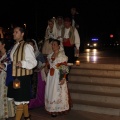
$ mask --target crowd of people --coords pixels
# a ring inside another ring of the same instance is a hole
[[[70,110],[72,105],[71,98],[68,87],[68,77],[71,67],[79,56],[80,48],[80,36],[78,30],[79,26],[74,19],[68,16],[64,18],[61,16],[57,16],[59,17],[48,19],[48,24],[45,33],[45,38],[43,46],[40,52],[40,50],[37,41],[33,39],[25,39],[25,31],[23,27],[17,26],[13,28],[13,39],[10,45],[4,35],[2,27],[0,30],[0,79],[1,77],[0,86],[0,119],[6,119],[10,117],[15,117],[15,120],[20,120],[24,114],[24,120],[31,120],[31,116],[29,112],[29,109],[37,107],[44,106],[46,111],[54,118],[60,114],[66,114]]]

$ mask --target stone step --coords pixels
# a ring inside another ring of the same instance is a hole
[[[81,91],[85,92],[89,94],[93,94],[102,95],[103,93],[103,95],[118,96],[120,97],[120,87],[116,87],[106,86],[94,85],[90,85],[78,84],[70,83],[72,84],[68,84],[68,86],[71,92],[75,91],[76,92],[80,92],[81,94]]]
[[[72,109],[75,110],[79,110],[89,112],[103,114],[116,116],[120,116],[120,109],[111,108],[103,107],[96,106],[88,105],[78,104],[74,104]]]
[[[71,96],[72,100],[73,98],[77,100],[86,100],[84,101],[88,100],[86,101],[96,102],[100,102],[104,103],[111,104],[115,103],[119,105],[120,103],[120,97],[109,96],[101,95],[88,94],[80,93],[72,93],[71,91]]]
[[[77,69],[75,68],[79,69],[83,68],[92,69],[99,69],[100,71],[100,69],[104,70],[102,69],[107,70],[120,70],[120,64],[100,64],[96,63],[98,64],[88,63],[82,63],[78,66],[74,65],[73,64],[72,69]]]
[[[97,102],[93,101],[95,102],[86,100],[80,100],[72,99],[72,103],[75,104],[79,104],[93,106],[100,107],[109,108],[120,109],[120,104],[112,103],[114,104],[105,103],[99,102],[95,101]]]
[[[71,74],[67,77],[69,77],[69,83],[84,84],[101,85],[111,86],[115,86],[118,87],[116,86],[120,87],[120,77],[114,77],[116,78],[112,77],[114,78],[110,77],[104,77],[98,76],[100,77],[93,75],[88,75],[90,76],[86,75],[77,75]]]
[[[103,114],[111,115],[120,116],[120,65],[114,64],[101,64],[85,63],[81,63],[80,66],[73,65],[71,68],[70,73],[68,77],[69,77],[68,87],[70,91],[72,100],[73,100],[73,108],[71,109],[96,113]]]
[[[85,94],[95,95],[106,96],[119,97],[120,97],[120,93],[119,92],[115,93],[116,92],[112,92],[98,91],[93,91],[83,90],[79,90],[75,89],[77,90],[69,88],[71,94],[72,93]]]
[[[95,75],[99,77],[110,77],[115,78],[116,77],[120,77],[120,71],[116,70],[118,71],[110,70],[102,70],[96,69],[98,70],[92,69],[79,69],[75,68],[77,69],[71,69],[70,74],[79,75],[79,76],[83,75],[87,75],[87,76],[91,75]]]

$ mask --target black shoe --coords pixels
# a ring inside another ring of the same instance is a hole
[[[24,120],[31,120],[31,115],[28,116],[30,117],[24,117]]]
[[[55,114],[51,114],[51,117],[57,117],[57,115]]]

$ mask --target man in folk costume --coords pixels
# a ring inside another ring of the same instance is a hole
[[[83,26],[84,24],[83,25],[84,22],[78,11],[79,10],[75,7],[72,7],[70,10],[70,12],[71,16],[70,14],[72,21],[72,26],[76,27],[76,30],[77,28],[79,35],[80,33],[80,39],[81,37],[80,42],[80,52],[84,52],[84,40],[85,36],[84,32],[85,34],[84,30],[85,26]]]
[[[24,119],[26,120],[30,120],[30,116],[28,110],[28,104],[30,100],[30,92],[31,74],[33,73],[32,69],[37,65],[37,63],[34,52],[33,47],[25,42],[24,39],[24,29],[20,27],[15,27],[13,33],[13,37],[16,42],[16,43],[11,51],[10,55],[12,63],[12,75],[14,78],[13,84],[11,84],[11,90],[14,90],[11,93],[14,99],[16,107],[16,115],[15,120],[21,120],[22,114],[24,114]],[[19,80],[19,86],[16,82],[15,84],[15,79],[18,83]]]
[[[61,32],[63,40],[63,45],[66,56],[67,54],[68,60],[68,65],[73,65],[75,61],[75,54],[77,58],[78,56],[79,58],[79,53],[80,41],[80,37],[78,32],[76,28],[71,25],[71,19],[69,18],[65,18],[64,21],[64,28],[62,30],[62,34]]]
[[[60,42],[60,50],[63,51],[64,51],[63,44],[62,40],[63,40],[61,36],[61,32],[64,26],[64,20],[62,16],[58,16],[56,19],[56,23],[57,33],[57,38]]]

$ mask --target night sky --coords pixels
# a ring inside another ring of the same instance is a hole
[[[120,5],[117,0],[69,0],[43,0],[45,1],[39,0],[39,2],[38,2],[34,0],[29,0],[28,2],[24,0],[24,1],[11,0],[7,1],[4,0],[1,4],[0,10],[1,12],[0,22],[0,26],[5,27],[10,27],[10,24],[22,24],[26,23],[27,24],[27,28],[30,34],[34,36],[37,35],[41,37],[41,39],[44,35],[44,32],[47,25],[47,20],[52,17],[55,16],[55,17],[60,15],[63,16],[67,16],[70,12],[70,8],[74,6],[75,7],[77,8],[80,16],[80,21],[81,31],[83,31],[83,34],[96,34],[108,32],[109,33],[120,33]]]

